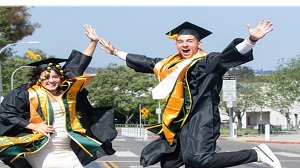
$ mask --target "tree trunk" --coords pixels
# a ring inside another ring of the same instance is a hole
[[[127,114],[126,117],[125,125],[127,125],[130,121],[134,115],[134,113],[129,116]]]

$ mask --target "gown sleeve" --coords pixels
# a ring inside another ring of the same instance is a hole
[[[221,53],[217,53],[215,52],[211,53],[203,60],[206,60],[201,62],[204,63],[205,71],[207,73],[216,73],[220,75],[222,75],[226,73],[229,69],[243,64],[253,60],[253,50],[251,49],[250,51],[243,55],[239,53],[235,46],[243,41],[243,39],[237,38],[232,41]]]
[[[20,133],[25,131],[26,132],[30,130],[24,129],[29,123],[30,112],[29,111],[29,94],[27,90],[25,89],[25,85],[22,85],[11,91],[6,95],[1,103],[0,110],[0,135],[2,136],[9,135],[11,136],[20,134]]]
[[[68,78],[75,78],[75,77],[83,75],[84,72],[90,63],[93,57],[85,55],[82,53],[76,50],[72,50],[72,51],[69,57],[67,62],[66,63],[63,67],[65,75]]]
[[[162,58],[151,58],[147,57],[144,55],[132,54],[128,54],[126,58],[126,62],[127,66],[133,69],[137,72],[148,73],[154,73],[154,70],[155,64],[162,60]]]

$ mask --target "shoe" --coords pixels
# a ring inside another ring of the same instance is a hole
[[[258,157],[258,162],[268,166],[268,167],[273,168],[281,168],[281,165],[278,159],[273,153],[267,145],[263,144],[260,145],[253,148],[251,149],[255,149],[257,153]]]

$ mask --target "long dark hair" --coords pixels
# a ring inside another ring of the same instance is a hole
[[[35,68],[32,68],[30,72],[27,75],[29,81],[26,86],[27,89],[31,87],[37,83],[38,83],[38,82],[40,78],[41,73],[45,71],[45,69],[46,71],[48,66],[44,67],[46,66],[39,66]],[[55,63],[54,65],[50,66],[52,70],[53,70],[58,74],[59,74],[61,78],[63,77],[60,72],[60,69],[57,68]]]

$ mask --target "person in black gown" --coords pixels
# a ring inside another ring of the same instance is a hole
[[[116,137],[117,133],[114,126],[114,112],[112,107],[100,107],[94,108],[87,99],[88,92],[84,87],[94,76],[83,74],[90,62],[99,40],[95,30],[89,25],[85,25],[86,35],[90,40],[89,44],[82,52],[75,50],[72,51],[68,59],[52,58],[44,59],[28,64],[33,67],[29,75],[29,82],[18,87],[8,93],[1,103],[0,110],[0,157],[4,163],[13,168],[50,167],[95,167],[94,160],[105,155],[112,155],[115,151],[112,147],[111,141]],[[63,66],[59,66],[61,62],[66,62]]]
[[[161,83],[153,89],[153,99],[166,99],[166,104],[163,110],[162,117],[162,123],[146,128],[149,130],[160,135],[158,139],[155,140],[146,146],[141,153],[140,164],[145,167],[160,162],[161,167],[166,168],[175,168],[183,165],[187,168],[205,167],[206,168],[221,168],[239,165],[254,162],[260,162],[271,167],[277,168],[281,168],[281,164],[277,158],[268,147],[264,144],[249,149],[232,152],[216,152],[216,143],[220,133],[220,116],[218,107],[220,100],[219,96],[222,85],[222,78],[229,69],[243,64],[253,60],[253,53],[252,49],[258,40],[262,38],[273,30],[271,22],[262,19],[256,27],[252,28],[250,24],[247,24],[249,35],[246,39],[238,38],[234,39],[222,52],[212,52],[208,53],[201,48],[202,42],[201,40],[211,34],[211,32],[203,28],[189,22],[185,22],[165,34],[170,38],[175,39],[178,52],[166,58],[151,58],[141,55],[123,52],[116,49],[110,42],[100,37],[101,49],[126,61],[127,66],[133,69],[137,72],[148,73],[154,73],[156,78]]]

